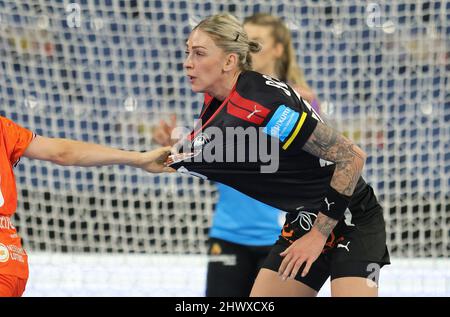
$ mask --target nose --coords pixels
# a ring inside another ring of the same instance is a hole
[[[189,69],[193,68],[193,66],[191,58],[191,54],[188,54],[185,59],[184,63],[183,64],[184,68]]]

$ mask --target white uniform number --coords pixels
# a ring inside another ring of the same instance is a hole
[[[266,79],[267,79],[265,83],[270,86],[272,86],[283,90],[286,95],[290,97],[291,95],[291,93],[288,88],[287,84],[272,78],[271,77],[266,75],[261,75]]]

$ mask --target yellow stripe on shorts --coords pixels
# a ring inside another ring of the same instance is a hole
[[[285,150],[287,149],[294,140],[301,128],[306,118],[307,114],[306,112],[303,112],[299,121],[293,133],[283,146],[282,148]]]

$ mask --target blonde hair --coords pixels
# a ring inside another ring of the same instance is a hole
[[[238,55],[238,66],[241,71],[250,70],[252,69],[252,62],[251,53],[258,53],[261,49],[261,45],[258,43],[253,41],[249,41],[248,36],[244,30],[242,25],[237,18],[230,14],[227,13],[223,14],[219,14],[208,17],[200,22],[193,30],[198,29],[208,34],[212,38],[216,45],[220,48],[227,54],[234,53]]]
[[[244,25],[248,23],[260,26],[270,27],[272,31],[271,34],[275,42],[276,43],[281,43],[284,49],[283,54],[275,63],[275,71],[280,80],[290,83],[290,84],[302,86],[306,88],[309,88],[302,70],[297,63],[290,32],[284,23],[278,18],[265,13],[258,13],[244,19]]]

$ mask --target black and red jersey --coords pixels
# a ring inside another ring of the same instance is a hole
[[[323,204],[335,168],[334,164],[314,156],[301,149],[315,128],[320,118],[308,104],[287,84],[257,72],[247,71],[241,73],[233,90],[225,100],[220,101],[206,94],[203,108],[200,117],[201,121],[186,140],[180,153],[193,152],[193,156],[185,156],[171,165],[178,171],[205,178],[228,185],[258,200],[287,212],[306,210],[317,213]],[[349,208],[352,212],[368,193],[368,186],[361,177],[355,190]],[[262,172],[262,167],[270,166],[263,149],[276,150],[278,157],[278,167],[276,171]],[[230,131],[236,134],[230,136]]]

